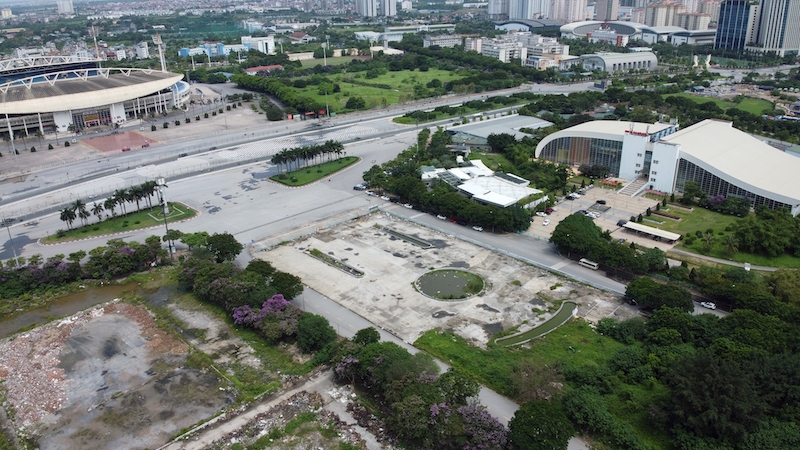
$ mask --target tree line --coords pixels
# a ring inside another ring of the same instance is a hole
[[[273,155],[271,159],[272,163],[277,164],[280,172],[285,165],[287,171],[291,171],[294,163],[294,170],[299,170],[303,164],[306,168],[309,164],[318,164],[317,159],[323,160],[326,156],[329,162],[333,154],[340,158],[344,151],[344,147],[342,143],[334,140],[328,140],[322,144],[291,148],[282,150]]]
[[[75,220],[79,218],[84,226],[88,225],[88,220],[93,214],[100,223],[103,219],[103,214],[105,211],[107,219],[110,211],[110,218],[117,218],[117,213],[116,209],[119,205],[123,216],[128,214],[126,207],[127,203],[136,204],[137,212],[140,211],[140,205],[142,200],[147,200],[149,207],[153,208],[152,199],[153,195],[157,192],[158,188],[156,181],[148,181],[140,185],[134,186],[126,190],[124,189],[118,189],[102,203],[95,202],[90,206],[85,203],[82,199],[78,199],[71,205],[60,211],[60,220],[66,222],[70,231]]]

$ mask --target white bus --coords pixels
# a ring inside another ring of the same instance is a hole
[[[599,263],[583,258],[579,260],[579,265],[589,268],[593,270],[597,270],[599,266]]]

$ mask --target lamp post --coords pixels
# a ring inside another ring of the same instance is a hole
[[[325,86],[325,93],[326,111],[327,117],[330,118],[330,112],[329,107],[328,100],[327,83]]]
[[[158,187],[159,198],[160,204],[162,208],[162,212],[164,217],[164,223],[167,237],[168,247],[169,254],[171,259],[174,259],[173,254],[173,245],[172,241],[169,237],[169,231],[168,226],[167,217],[169,210],[167,203],[164,196],[164,190],[167,186],[164,178],[158,178],[156,182]]]
[[[16,251],[10,231],[10,226],[14,221],[16,219],[10,218],[6,218],[2,219],[2,226],[6,227],[8,234],[13,253],[15,262],[18,264],[19,263],[18,258]]]

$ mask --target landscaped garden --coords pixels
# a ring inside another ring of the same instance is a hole
[[[415,285],[418,290],[429,297],[445,300],[462,299],[478,294],[484,289],[484,282],[481,277],[473,273],[462,270],[450,269],[443,269],[431,271],[422,275],[415,281]]]
[[[271,177],[270,179],[279,183],[289,186],[302,186],[324,178],[357,162],[359,158],[351,156],[344,157],[317,165],[309,166],[294,171],[282,173]]]
[[[106,214],[106,218],[92,223],[88,215],[85,219],[85,225],[67,230],[59,230],[57,234],[48,236],[42,239],[43,243],[50,244],[98,236],[113,234],[164,225],[164,215],[160,205],[156,204],[152,207],[123,215],[112,215]],[[168,206],[167,223],[192,219],[198,212],[181,203],[169,202]],[[87,205],[92,210],[94,205]]]
[[[699,104],[710,102],[714,103],[722,109],[725,110],[733,108],[745,111],[760,116],[764,110],[772,110],[773,106],[769,101],[761,99],[746,97],[739,102],[723,100],[711,97],[699,96],[686,93],[680,93],[678,94],[666,94],[662,96],[665,98],[675,96],[687,98]]]
[[[555,315],[540,325],[522,333],[512,335],[499,338],[495,341],[498,345],[511,346],[522,344],[543,336],[551,332],[562,325],[573,316],[577,308],[577,304],[572,301],[564,301]]]

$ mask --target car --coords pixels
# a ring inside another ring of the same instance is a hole
[[[542,217],[546,217],[547,215],[548,214],[543,211],[539,211],[541,212],[536,212],[536,216]]]
[[[600,216],[600,214],[596,212],[590,212],[586,214],[589,217],[593,219],[599,218]]]
[[[542,222],[543,226],[548,226],[550,224],[550,220],[548,219],[546,219]]]
[[[570,195],[566,197],[565,196],[565,200],[574,200],[577,198]]]
[[[569,194],[569,196],[575,199],[580,198],[581,196],[580,194],[576,193],[573,193]]]
[[[589,213],[585,210],[582,209],[577,211],[578,213],[583,215],[587,215]]]
[[[618,227],[622,227],[628,223],[628,221],[623,219],[618,221],[617,224]]]
[[[606,205],[607,203],[607,201],[602,199],[600,199],[596,201],[596,203],[602,205]]]
[[[358,184],[353,187],[353,189],[358,191],[362,191],[366,189],[366,186],[363,184]]]
[[[384,195],[380,196],[380,199],[386,201],[390,201],[390,198],[388,197],[389,196]]]
[[[481,226],[477,226],[477,225],[472,227],[473,229],[473,230],[481,232],[483,231],[483,228]]]
[[[556,211],[555,210],[554,208],[547,208],[546,207],[545,212],[547,215],[551,214]]]
[[[581,189],[577,191],[577,194],[584,195],[586,195],[586,191],[585,189]]]
[[[464,221],[458,221],[456,222],[458,225],[465,226],[468,224]]]
[[[150,143],[148,141],[144,141],[146,142],[140,147],[145,148],[146,148],[150,146]]]
[[[413,209],[413,206],[411,204],[407,203],[402,205],[404,206],[402,207],[404,207],[408,209]]]
[[[374,164],[375,162],[376,164],[376,160],[374,159],[370,162]]]
[[[436,217],[441,220],[445,220],[447,219],[446,216],[442,215],[437,215]]]
[[[122,147],[121,151],[124,152],[132,151],[131,150],[131,148],[129,147]]]
[[[713,310],[717,309],[715,303],[711,302],[701,302],[700,305],[705,308]]]
[[[457,221],[455,218],[451,218],[450,217],[449,222],[454,223],[458,222]]]
[[[367,190],[365,193],[369,196],[377,196],[377,194],[370,190]]]
[[[188,153],[182,153],[178,155],[178,159],[179,158],[187,157],[188,155]]]

